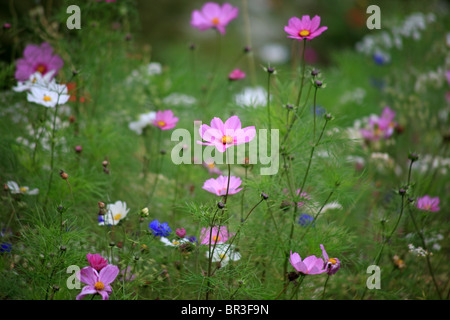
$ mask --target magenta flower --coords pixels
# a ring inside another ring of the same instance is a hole
[[[186,230],[183,228],[177,228],[175,233],[176,233],[177,236],[181,238],[184,238],[186,234]]]
[[[242,129],[241,126],[241,122],[238,116],[232,116],[224,123],[220,118],[214,117],[211,121],[211,126],[204,124],[199,128],[200,137],[207,142],[196,141],[198,143],[204,145],[211,145],[216,146],[219,152],[224,152],[228,148],[234,145],[237,145],[249,142],[255,137],[256,133],[255,127],[253,126],[246,127]]]
[[[89,263],[91,267],[98,271],[100,271],[105,267],[108,265],[108,261],[99,254],[94,254],[88,253],[87,256],[88,263]]]
[[[228,76],[228,79],[231,81],[233,81],[245,78],[246,76],[246,75],[242,70],[238,69],[234,69]]]
[[[76,299],[79,300],[83,299],[86,295],[91,294],[100,294],[103,300],[109,300],[109,295],[112,291],[110,284],[114,281],[119,273],[119,268],[114,265],[108,265],[99,272],[93,268],[89,266],[82,269],[78,274],[79,280],[88,285],[82,288],[81,293],[77,295]]]
[[[381,117],[376,116],[372,116],[369,120],[369,124],[368,128],[359,130],[361,133],[364,139],[371,141],[377,141],[381,139],[387,139],[392,136],[397,125],[397,124],[394,120],[396,113],[388,107],[384,107]]]
[[[202,31],[212,28],[216,28],[223,36],[226,32],[225,28],[229,22],[237,17],[239,12],[238,8],[234,7],[228,3],[224,3],[221,8],[219,4],[211,2],[206,2],[203,6],[201,10],[194,10],[192,13],[190,25]]]
[[[170,110],[166,110],[164,111],[158,111],[157,110],[155,119],[153,121],[153,125],[157,126],[158,127],[162,130],[168,130],[174,128],[179,119],[176,116],[175,118],[173,112]]]
[[[63,67],[64,63],[60,56],[53,54],[53,49],[48,43],[44,42],[39,46],[31,44],[26,46],[23,53],[23,58],[18,59],[16,62],[16,67],[15,78],[19,81],[25,81],[29,80],[30,76],[36,72],[39,72],[43,75],[51,71],[54,71],[54,75]]]
[[[325,26],[319,27],[321,21],[320,17],[316,15],[311,19],[309,15],[304,15],[301,19],[294,17],[290,18],[288,22],[288,26],[284,27],[285,32],[289,34],[288,38],[291,38],[301,40],[305,39],[310,40],[318,36],[329,28]]]
[[[440,210],[439,204],[440,200],[439,197],[437,197],[431,198],[430,196],[426,195],[422,197],[417,198],[416,207],[421,210],[426,211],[435,212]]]
[[[325,263],[325,265],[324,266],[327,271],[327,274],[332,275],[336,273],[339,269],[340,267],[340,263],[339,259],[335,258],[329,258],[327,253],[323,245],[321,244],[320,243],[320,247],[322,250],[323,256]]]
[[[225,196],[227,193],[228,180],[228,176],[223,176],[221,175],[215,179],[211,178],[205,181],[202,188],[207,191],[217,195],[218,196]],[[241,185],[241,178],[232,176],[230,178],[228,190],[228,195],[236,194],[243,189],[238,187]]]
[[[223,244],[224,243],[230,238],[234,235],[229,233],[226,226],[215,226],[211,229],[210,227],[201,229],[200,240],[200,244],[205,245]]]
[[[323,273],[327,271],[324,267],[324,263],[322,259],[315,256],[314,255],[306,257],[303,261],[298,253],[294,253],[293,254],[291,250],[289,260],[294,269],[301,273],[305,275],[310,274],[310,275]]]

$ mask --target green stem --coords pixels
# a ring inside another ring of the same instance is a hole
[[[299,91],[296,102],[296,106],[298,107],[300,103],[300,101],[302,94],[304,84],[305,72],[305,54],[306,42],[306,38],[303,42],[302,57],[302,77]]]
[[[329,273],[325,282],[323,291],[322,296],[322,300],[324,299],[327,285],[327,284],[329,280],[330,276]]]
[[[272,72],[267,72],[268,74],[267,92],[267,104],[268,122],[268,127],[270,133],[271,131],[271,120],[270,103],[270,93],[271,81],[270,83],[271,77]]]

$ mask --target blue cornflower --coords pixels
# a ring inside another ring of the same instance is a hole
[[[326,113],[326,109],[323,107],[319,105],[317,105],[316,108],[315,112],[317,116],[320,116],[325,114]],[[310,110],[313,115],[314,113],[314,106],[311,106]]]
[[[299,224],[305,227],[309,225],[313,222],[314,218],[311,216],[307,214],[301,214],[298,221]]]
[[[12,244],[6,242],[2,242],[0,245],[0,252],[2,253],[6,253],[4,252],[10,253],[12,249]]]
[[[149,227],[152,231],[155,237],[156,236],[164,236],[164,237],[168,236],[171,232],[171,230],[167,223],[163,223],[161,224],[157,219],[149,223]]]

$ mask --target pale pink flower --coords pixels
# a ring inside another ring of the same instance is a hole
[[[205,161],[203,161],[202,165],[208,170],[209,174],[213,174],[222,175],[222,171],[220,169],[219,170],[215,164],[213,159],[205,159]]]
[[[89,266],[82,269],[77,274],[79,280],[88,285],[82,288],[81,293],[77,295],[76,299],[79,300],[83,299],[86,295],[93,294],[100,294],[103,300],[109,300],[109,295],[112,291],[111,284],[116,278],[119,273],[119,268],[114,265],[107,265],[98,273],[94,268]]]
[[[375,115],[370,117],[368,125],[368,128],[361,129],[360,131],[364,139],[371,141],[377,141],[381,139],[387,139],[392,136],[397,125],[397,124],[394,120],[396,113],[388,107],[385,107],[382,112],[381,116],[379,117]]]
[[[228,76],[228,79],[231,81],[233,81],[245,78],[246,76],[246,75],[242,70],[238,69],[234,69]]]
[[[241,184],[241,178],[232,176],[231,175],[228,187],[228,176],[221,176],[214,178],[209,179],[204,182],[203,189],[218,196],[225,196],[227,193],[227,186],[228,188],[228,195],[236,194],[243,189],[239,188]]]
[[[327,270],[327,274],[332,275],[336,273],[339,270],[340,266],[340,260],[337,258],[329,258],[329,257],[323,245],[321,244],[320,243],[320,247],[322,251],[324,260],[325,262],[325,269]]]
[[[215,145],[219,152],[224,152],[228,148],[234,145],[237,145],[249,142],[255,137],[256,133],[255,127],[252,126],[241,128],[241,122],[238,116],[232,116],[224,123],[220,118],[214,117],[211,121],[211,126],[204,124],[199,128],[200,137],[207,142],[196,141],[198,143],[204,145]]]
[[[208,2],[203,5],[202,10],[193,10],[190,25],[202,31],[212,28],[217,29],[223,36],[226,32],[225,28],[229,22],[237,17],[239,12],[238,8],[234,7],[228,3],[224,3],[221,7],[218,3]]]
[[[200,240],[200,244],[205,245],[223,244],[224,243],[230,238],[234,235],[229,233],[226,226],[215,226],[211,229],[210,227],[201,229]]]
[[[303,261],[298,253],[294,253],[293,254],[291,250],[289,260],[294,269],[301,273],[305,275],[321,274],[327,271],[324,267],[323,259],[315,257],[314,255],[306,257]]]
[[[318,36],[329,28],[325,26],[319,27],[321,21],[320,17],[316,15],[311,19],[309,15],[304,15],[301,19],[297,17],[290,18],[288,22],[288,26],[284,27],[285,32],[289,34],[288,38],[291,38],[301,40],[305,39],[310,40]]]
[[[176,117],[174,117],[172,110],[166,110],[164,111],[158,111],[157,110],[155,119],[153,121],[153,125],[157,126],[158,127],[162,130],[168,130],[174,128],[179,119]]]
[[[432,198],[428,195],[426,195],[422,197],[417,198],[416,207],[421,210],[425,211],[436,212],[440,210],[439,204],[440,200],[439,197],[434,197]]]

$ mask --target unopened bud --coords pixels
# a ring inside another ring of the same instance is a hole
[[[219,209],[221,209],[225,208],[225,204],[221,202],[217,202],[219,203],[217,205]]]
[[[267,200],[269,196],[265,193],[263,192],[262,191],[261,196],[264,200]]]
[[[67,173],[62,170],[60,170],[60,177],[65,180],[67,180],[69,176]]]

